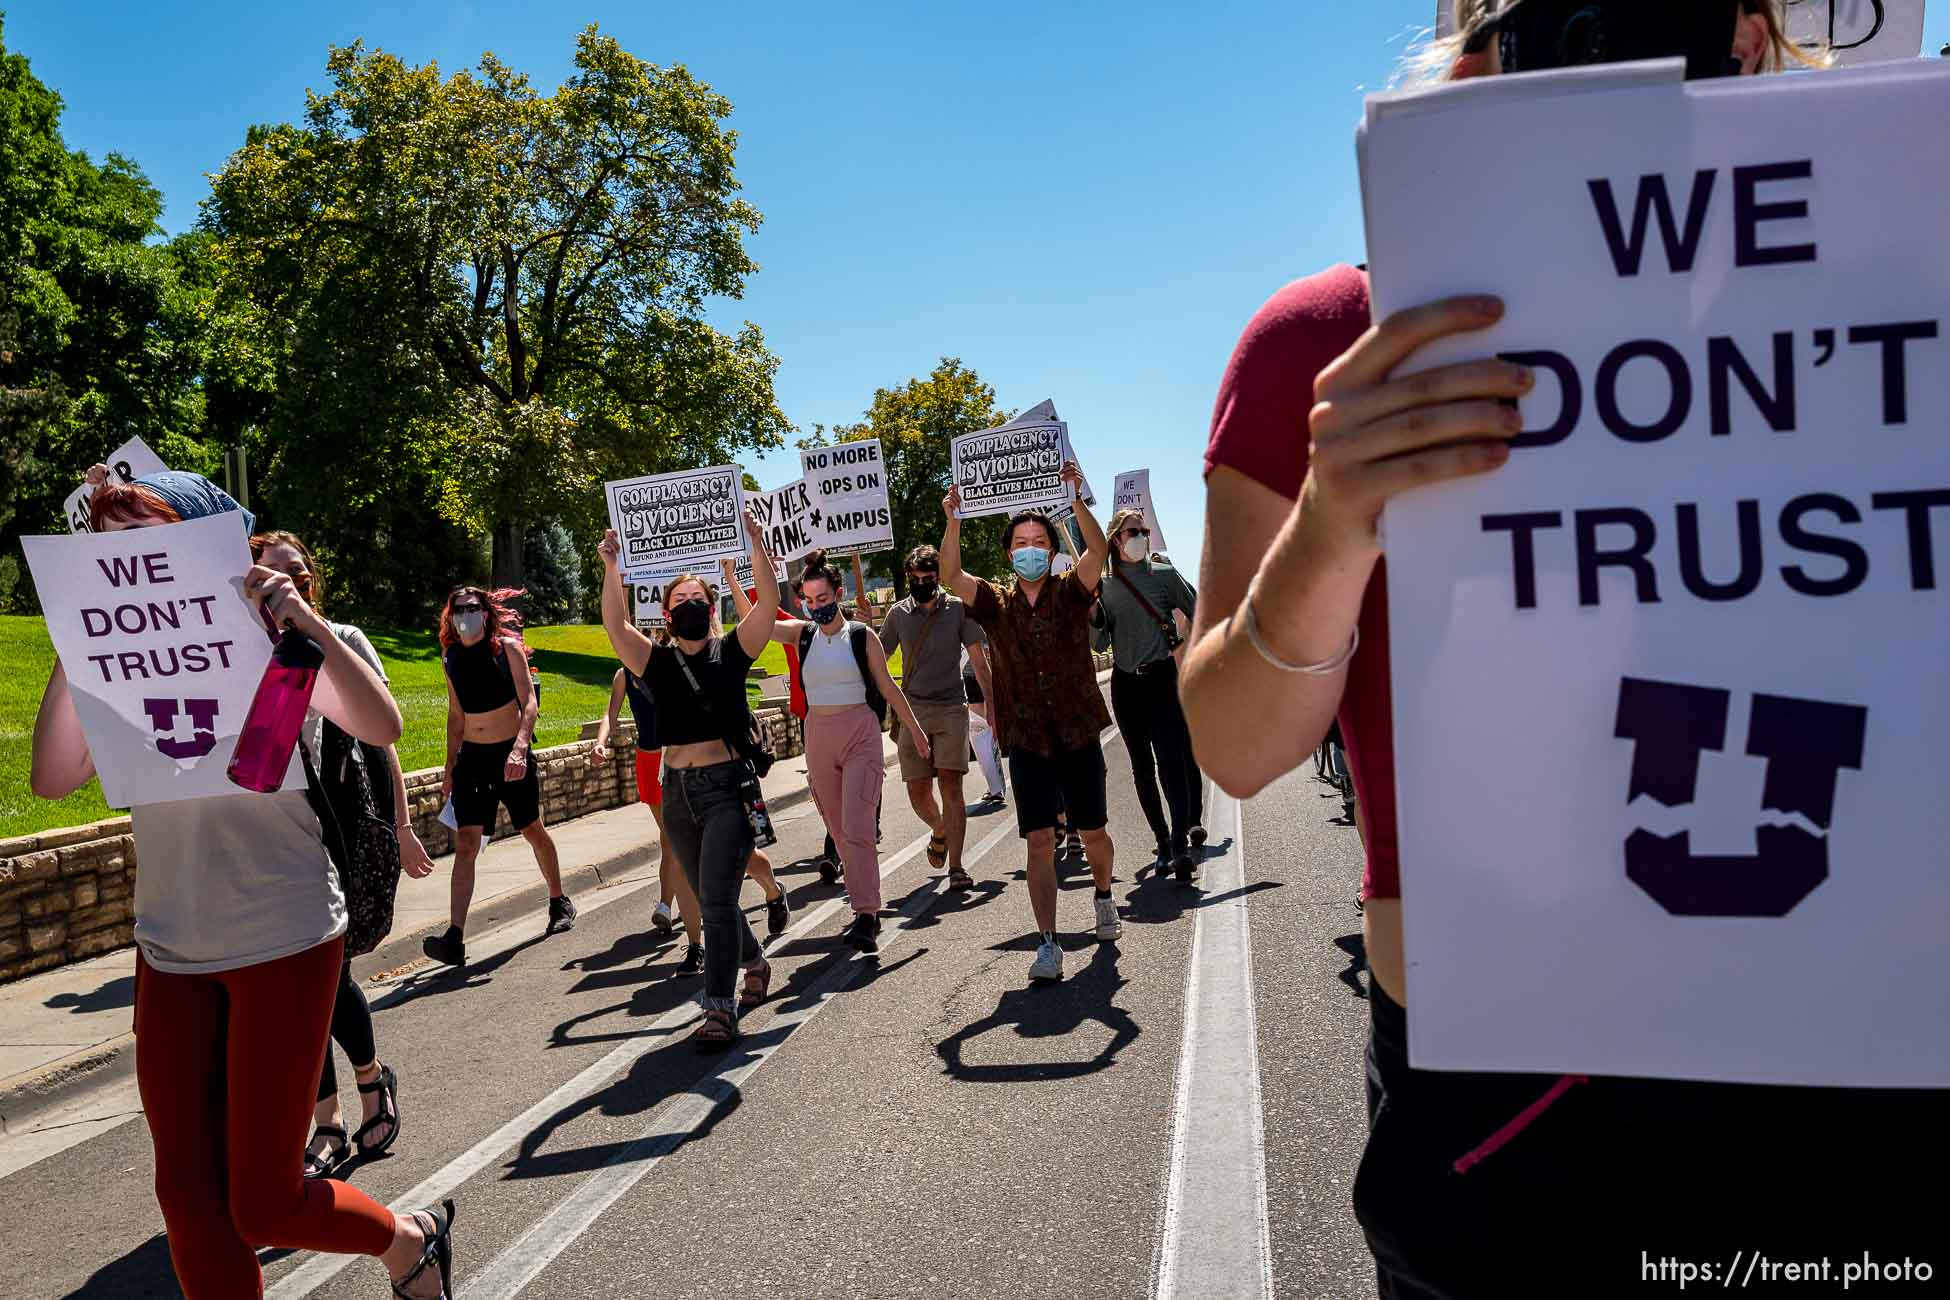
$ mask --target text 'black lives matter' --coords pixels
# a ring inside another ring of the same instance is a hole
[[[1861,706],[1756,693],[1753,698],[1745,753],[1766,760],[1762,810],[1804,818],[1822,833],[1787,824],[1759,824],[1755,831],[1757,853],[1746,856],[1694,855],[1687,830],[1662,837],[1640,827],[1626,837],[1624,855],[1627,877],[1672,915],[1706,917],[1783,917],[1804,900],[1829,876],[1829,839],[1840,771],[1862,769],[1869,711]],[[1732,692],[1716,688],[1627,677],[1621,680],[1614,735],[1634,745],[1627,803],[1643,794],[1670,808],[1691,805],[1696,799],[1701,753],[1724,748]]]

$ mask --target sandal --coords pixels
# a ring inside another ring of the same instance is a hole
[[[361,1159],[374,1159],[386,1153],[399,1135],[400,1115],[397,1097],[397,1079],[391,1067],[381,1062],[379,1077],[369,1084],[361,1083],[356,1086],[361,1094],[380,1094],[380,1111],[374,1118],[361,1126],[351,1137]],[[384,1123],[391,1126],[384,1138],[370,1146],[364,1141],[367,1135]]]
[[[975,883],[973,878],[962,866],[958,865],[949,871],[947,879],[947,887],[950,891],[959,892],[974,889]]]
[[[944,835],[935,834],[930,836],[926,851],[927,857],[931,866],[938,869],[945,863],[947,855],[947,846]]]
[[[772,969],[769,962],[757,969],[747,969],[743,976],[744,985],[738,999],[739,1010],[741,1014],[750,1011],[763,1003],[768,995]]]
[[[434,1222],[434,1231],[428,1236],[420,1259],[406,1275],[392,1284],[393,1294],[403,1300],[415,1300],[406,1288],[430,1265],[437,1266],[441,1280],[440,1300],[447,1300],[452,1294],[452,1256],[451,1231],[455,1215],[455,1202],[449,1198],[439,1209],[429,1208],[416,1211],[413,1216],[417,1222],[423,1217]]]
[[[700,1051],[717,1051],[726,1049],[738,1039],[739,1033],[731,1013],[708,1008],[703,1014],[703,1018],[691,1037],[692,1044]]]
[[[330,1147],[323,1153],[306,1152],[303,1164],[303,1179],[314,1180],[328,1178],[351,1158],[352,1150],[345,1128],[333,1125],[317,1125],[312,1136],[313,1143],[322,1137],[337,1145],[335,1151]]]

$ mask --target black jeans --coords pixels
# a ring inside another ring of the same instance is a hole
[[[1941,1195],[1897,1191],[1939,1185],[1950,1145],[1950,1094],[1944,1090],[1782,1087],[1600,1077],[1575,1085],[1502,1146],[1462,1174],[1453,1165],[1547,1093],[1557,1080],[1548,1075],[1442,1072],[1408,1067],[1406,1011],[1371,980],[1371,1024],[1367,1058],[1370,1133],[1353,1188],[1354,1209],[1376,1260],[1381,1300],[1492,1296],[1676,1294],[1677,1275],[1660,1273],[1664,1258],[1727,1267],[1738,1251],[1779,1261],[1831,1258],[1836,1285],[1845,1261],[1927,1258],[1940,1280],[1950,1264],[1940,1225]]]
[[[732,761],[695,768],[664,768],[665,827],[686,877],[698,897],[705,944],[704,986],[699,1001],[704,1008],[737,1014],[735,986],[738,968],[759,961],[763,952],[738,903],[754,840],[739,791],[750,772],[743,762]]]
[[[1159,668],[1140,674],[1114,669],[1111,682],[1111,706],[1130,753],[1138,799],[1155,840],[1177,853],[1187,849],[1189,829],[1202,821],[1202,779],[1195,762],[1188,726],[1180,703],[1176,665],[1167,658]],[[1162,806],[1159,791],[1160,779],[1164,788]]]
[[[375,1036],[369,1003],[361,988],[351,976],[349,957],[342,965],[331,1021],[331,1036],[345,1051],[355,1067],[374,1063],[377,1059]],[[334,1055],[328,1043],[323,1062],[318,1100],[323,1101],[338,1093]]]

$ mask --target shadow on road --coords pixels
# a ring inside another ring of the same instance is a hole
[[[74,1014],[86,1014],[134,1006],[135,979],[132,974],[111,980],[89,993],[62,992],[48,998],[44,1004],[48,1009],[68,1009]]]
[[[1368,968],[1363,934],[1359,931],[1333,939],[1334,946],[1341,950],[1349,959],[1349,964],[1336,973],[1339,980],[1349,987],[1355,997],[1365,999],[1369,994],[1359,975]]]
[[[413,973],[384,989],[385,1005],[389,1009],[432,995],[451,992],[457,989],[482,987],[489,982],[495,972],[526,950],[550,938],[548,934],[539,934],[491,957],[471,962],[460,968],[439,965]]]
[[[1115,944],[1097,944],[1088,965],[1060,984],[1006,990],[991,1014],[965,1026],[936,1046],[948,1074],[958,1081],[995,1084],[1072,1079],[1110,1068],[1119,1053],[1136,1040],[1143,1030],[1124,1009],[1113,1004],[1115,995],[1127,982],[1117,969],[1118,954]],[[1110,1028],[1113,1038],[1091,1061],[1021,1062],[975,1065],[963,1059],[967,1043],[996,1029],[1011,1028],[1022,1039],[1063,1038],[1091,1020]],[[1002,951],[1015,946],[1015,940],[994,947]]]
[[[99,1269],[80,1287],[69,1294],[69,1300],[179,1300],[182,1293],[176,1281],[169,1253],[166,1234],[158,1233],[133,1250]]]

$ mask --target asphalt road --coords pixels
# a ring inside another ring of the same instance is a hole
[[[883,848],[889,916],[879,960],[859,959],[837,942],[845,908],[802,860],[817,850],[822,831],[809,803],[784,816],[774,856],[796,907],[792,930],[773,947],[774,995],[730,1054],[702,1058],[686,1044],[696,982],[671,977],[683,948],[649,935],[646,869],[588,896],[574,932],[542,940],[532,917],[469,941],[476,959],[465,975],[410,967],[374,989],[381,1054],[400,1075],[404,1131],[392,1155],[346,1175],[382,1200],[457,1198],[457,1290],[463,1299],[588,1297],[1151,1296],[1177,1264],[1177,1295],[1257,1294],[1253,1241],[1278,1294],[1313,1297],[1373,1295],[1372,1272],[1347,1200],[1363,1135],[1357,836],[1308,767],[1240,808],[1214,793],[1205,880],[1233,880],[1217,891],[1155,877],[1122,743],[1107,744],[1123,939],[1100,945],[1091,932],[1087,867],[1068,866],[1061,906],[1067,978],[1057,987],[1029,987],[1030,917],[1011,811],[970,819],[972,894],[946,895],[919,849],[925,831],[890,778]],[[177,1296],[154,1196],[148,1131],[136,1118],[0,1180],[13,1296]],[[376,1262],[265,1251],[268,1295],[342,1297],[385,1294]],[[1235,1271],[1185,1275],[1213,1212],[1240,1229]],[[1212,1084],[1256,1078],[1257,1118],[1238,1111]],[[1185,1015],[1195,932],[1201,938],[1201,1017]],[[1235,1137],[1173,1143],[1203,1122]],[[1244,917],[1235,943],[1220,921]],[[745,894],[762,934],[756,886]]]

